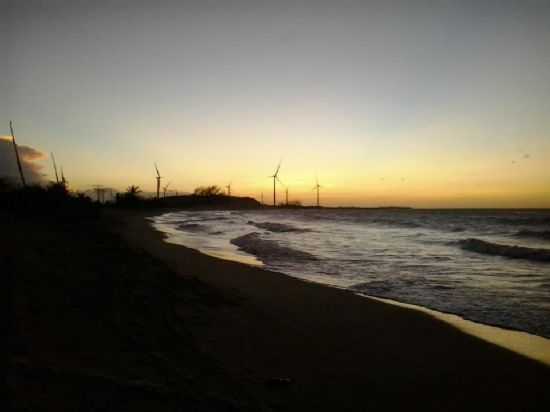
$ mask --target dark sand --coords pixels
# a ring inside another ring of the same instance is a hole
[[[3,244],[13,297],[14,321],[8,328],[12,352],[8,380],[17,408],[32,410],[329,410],[547,410],[550,403],[550,368],[466,334],[423,313],[359,297],[348,292],[306,282],[237,263],[219,260],[180,246],[166,244],[138,212],[123,216],[118,213],[75,233],[74,228],[30,225],[14,236],[18,241]],[[18,246],[27,245],[24,253]]]

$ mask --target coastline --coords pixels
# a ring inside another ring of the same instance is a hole
[[[181,246],[164,242],[164,235],[153,228],[145,218],[155,213],[133,214],[122,217],[124,225],[117,230],[134,247],[142,249],[164,262],[180,276],[195,278],[236,301],[232,308],[215,314],[211,321],[195,330],[197,339],[202,342],[202,349],[239,379],[257,385],[271,377],[289,377],[302,395],[318,407],[344,402],[349,409],[364,402],[354,388],[365,385],[375,389],[377,395],[370,399],[378,405],[381,394],[408,397],[414,403],[447,404],[451,398],[457,411],[473,404],[504,410],[525,406],[526,400],[533,401],[531,409],[548,401],[549,397],[544,388],[550,383],[550,368],[505,349],[468,334],[428,314],[355,295],[347,291],[305,281],[236,262],[221,260]],[[327,393],[318,404],[313,400],[317,395],[310,391]],[[292,402],[298,402],[293,389]]]
[[[445,312],[418,304],[407,303],[398,300],[356,291],[343,286],[312,280],[289,273],[280,273],[281,276],[287,276],[307,282],[311,282],[338,289],[346,290],[350,293],[381,302],[426,313],[432,317],[443,321],[455,327],[464,332],[482,339],[488,342],[512,351],[550,366],[550,339],[522,330],[509,328],[497,324],[483,323],[463,317],[460,313]],[[214,258],[241,263],[257,267],[264,270],[271,270],[265,268],[262,262],[253,255],[243,255],[230,251],[226,253],[216,250],[203,249],[201,242],[182,241],[178,235],[182,234],[171,226],[157,222],[152,216],[148,218],[153,230],[160,232],[165,243],[173,244],[196,251]]]
[[[487,342],[512,351],[518,354],[550,366],[550,340],[540,336],[517,330],[506,329],[498,326],[479,323],[462,317],[456,314],[442,312],[421,306],[406,303],[384,298],[368,295],[364,295],[365,297],[389,304],[399,306],[426,313],[436,319],[441,320],[449,324],[463,332],[481,339]]]

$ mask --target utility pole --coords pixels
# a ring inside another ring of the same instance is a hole
[[[20,177],[23,187],[26,187],[26,183],[24,175],[21,164],[17,146],[13,129],[12,121],[10,119],[10,128],[12,139],[12,141],[16,157],[18,167],[19,171]]]
[[[51,156],[53,163],[54,171],[55,173],[56,183],[59,183],[58,171],[57,170],[55,159],[53,152],[51,152]]]
[[[63,167],[61,166],[60,170],[61,174],[61,181],[64,186],[67,186],[67,182],[64,175],[63,171]]]

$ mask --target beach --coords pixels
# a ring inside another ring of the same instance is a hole
[[[6,259],[13,295],[14,321],[10,328],[12,353],[9,381],[17,408],[71,410],[93,398],[98,409],[109,410],[354,410],[463,410],[475,408],[490,410],[546,410],[549,403],[550,368],[544,365],[464,333],[424,313],[358,296],[347,291],[331,288],[240,263],[220,260],[181,246],[164,243],[162,234],[154,230],[146,218],[153,213],[112,211],[90,226],[42,228],[43,223],[7,225],[12,240],[2,246],[16,258]],[[54,257],[63,262],[54,271]]]
[[[472,405],[502,409],[547,406],[548,396],[542,383],[550,379],[549,369],[510,352],[467,335],[446,324],[421,313],[377,302],[342,291],[303,281],[238,263],[219,260],[179,246],[163,243],[161,234],[150,229],[148,222],[132,216],[127,221],[127,239],[167,263],[181,276],[192,276],[238,300],[238,304],[211,314],[212,320],[201,327],[198,337],[205,350],[240,378],[260,387],[271,377],[289,378],[294,382],[284,396],[295,407],[300,404],[315,409],[360,409],[372,406],[409,405],[424,409],[451,409],[462,410]]]

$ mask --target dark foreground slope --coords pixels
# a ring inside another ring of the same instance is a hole
[[[235,410],[470,410],[546,410],[549,403],[550,369],[464,334],[421,313],[368,300],[347,293],[234,263],[217,260],[179,246],[169,245],[145,223],[142,214],[115,214],[77,223],[65,223],[3,218],[0,250],[9,318],[6,331],[9,366],[7,381],[12,405],[18,410],[106,410],[110,411]]]
[[[174,311],[176,302],[195,311],[212,310],[231,303],[211,289],[193,280],[178,278],[160,262],[144,252],[128,248],[122,240],[108,230],[110,223],[105,218],[69,223],[49,222],[19,219],[15,221],[3,214],[0,254],[5,285],[8,318],[7,329],[3,335],[8,345],[8,363],[7,384],[14,410],[45,411],[88,411],[249,410],[256,410],[254,403],[211,358],[201,353],[193,339],[192,327],[178,319]]]

